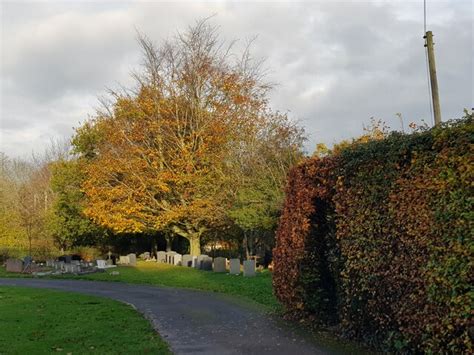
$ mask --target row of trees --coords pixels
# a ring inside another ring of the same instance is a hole
[[[219,39],[215,29],[205,21],[201,21],[184,33],[158,47],[144,36],[139,35],[139,43],[143,52],[143,67],[133,74],[135,88],[112,91],[95,117],[78,128],[72,140],[72,155],[44,164],[48,173],[49,232],[58,246],[65,249],[72,244],[92,244],[96,237],[106,233],[163,236],[170,240],[177,235],[189,240],[189,253],[200,254],[202,240],[238,243],[242,242],[247,255],[254,253],[254,247],[259,245],[270,251],[273,244],[273,233],[282,203],[287,171],[302,158],[303,131],[284,114],[272,111],[268,104],[268,93],[271,86],[264,81],[260,64],[252,60],[248,45],[238,57],[233,52],[233,45],[227,45]]]

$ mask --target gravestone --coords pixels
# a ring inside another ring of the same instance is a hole
[[[226,272],[226,265],[227,259],[223,257],[216,257],[218,258],[214,258],[214,262],[213,269],[214,272],[222,272],[220,273]]]
[[[211,257],[207,257],[207,256],[201,261],[201,265],[200,269],[206,271],[212,271],[213,265],[213,260]]]
[[[66,263],[63,261],[59,261],[57,265],[57,269],[59,270],[63,270]]]
[[[113,265],[113,260],[111,259],[107,259],[106,262],[107,265],[109,266]]]
[[[129,256],[120,256],[119,259],[119,263],[122,265],[128,265],[130,262]]]
[[[67,273],[79,273],[80,271],[80,266],[76,264],[70,263],[66,263],[64,266],[64,271]]]
[[[49,267],[54,267],[55,260],[51,259],[47,259],[49,260],[46,260],[46,266]]]
[[[196,267],[197,263],[197,258],[199,257],[195,256],[192,256],[192,261],[191,266],[192,268],[196,268],[197,266]]]
[[[175,251],[168,251],[170,252],[166,252],[166,263],[170,264],[174,264],[174,255],[177,254]]]
[[[230,271],[229,273],[233,275],[240,275],[240,259],[230,259]]]
[[[255,260],[245,260],[243,265],[244,269],[244,274],[243,272],[244,277],[251,277],[256,276],[256,264]]]
[[[177,266],[181,266],[182,264],[182,255],[178,253],[177,252],[174,256],[174,265]]]
[[[157,254],[157,262],[164,263],[166,262],[166,252],[162,251],[158,251]]]
[[[97,267],[100,269],[105,269],[106,267],[106,260],[104,260],[98,259],[97,261],[96,259],[97,265]]]
[[[150,253],[151,252],[145,252],[141,254],[140,254],[139,258],[145,260],[149,260],[151,258]]]
[[[78,260],[73,260],[72,259],[71,264],[77,265],[80,265],[80,261]]]
[[[128,254],[129,262],[130,265],[132,266],[136,266],[137,262],[136,264],[136,254],[132,253],[130,254]]]
[[[190,254],[186,254],[182,256],[182,266],[189,267],[191,267],[192,266],[193,256],[190,255]]]
[[[23,261],[18,259],[7,259],[6,264],[6,271],[8,272],[12,272],[21,273],[23,270]]]
[[[195,268],[200,269],[202,268],[202,264],[203,260],[204,260],[209,257],[208,256],[203,254],[198,256],[197,255],[197,259],[195,263]]]

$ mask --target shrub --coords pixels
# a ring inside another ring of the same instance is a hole
[[[408,135],[393,133],[383,140],[354,143],[327,157],[309,159],[291,172],[287,188],[287,197],[277,233],[275,256],[274,287],[276,295],[289,312],[327,324],[339,322],[339,327],[346,336],[364,340],[377,346],[403,351],[452,352],[472,351],[472,343],[467,330],[471,326],[473,295],[472,286],[474,241],[472,237],[473,223],[473,157],[474,129],[471,115],[462,120],[451,122],[428,131]]]
[[[70,253],[71,254],[79,255],[83,260],[87,261],[91,261],[99,258],[104,254],[98,249],[93,247],[83,246],[79,246],[81,247],[76,247],[71,250]]]

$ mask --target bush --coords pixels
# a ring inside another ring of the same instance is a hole
[[[69,253],[69,254],[78,255],[84,260],[89,262],[100,258],[103,254],[99,249],[92,247],[82,246],[80,247],[76,247],[72,249]]]
[[[322,158],[310,158],[291,172],[287,190],[287,198],[279,226],[275,251],[274,287],[276,295],[289,311],[303,318],[310,318],[325,324],[338,323],[341,330],[347,336],[364,340],[374,345],[401,351],[450,352],[472,352],[472,340],[467,332],[472,325],[473,238],[473,158],[474,128],[471,115],[462,120],[452,122],[425,132],[408,135],[393,133],[385,139],[349,145],[336,154]]]

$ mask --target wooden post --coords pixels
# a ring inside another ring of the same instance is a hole
[[[427,48],[430,79],[432,97],[433,105],[434,117],[435,125],[439,125],[441,122],[441,111],[440,106],[438,86],[436,69],[434,51],[433,44],[433,35],[431,31],[427,31],[424,37],[426,39],[425,46]]]

